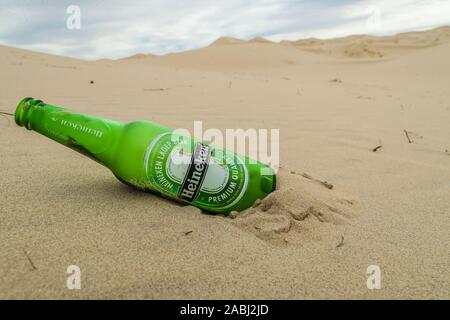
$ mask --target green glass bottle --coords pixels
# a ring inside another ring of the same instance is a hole
[[[192,137],[176,134],[169,128],[147,121],[137,121],[126,124],[76,112],[26,97],[18,104],[15,114],[15,120],[18,125],[38,132],[89,157],[110,169],[119,180],[126,184],[146,191],[150,191],[186,204],[190,204],[210,212],[228,213],[233,210],[241,211],[249,207],[258,199],[262,199],[275,190],[276,177],[272,169],[261,163],[228,151],[224,151],[209,144],[197,141]]]

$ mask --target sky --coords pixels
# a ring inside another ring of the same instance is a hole
[[[90,60],[105,58],[116,59],[140,53],[162,54],[199,48],[207,45],[222,36],[228,36],[245,39],[261,36],[274,41],[284,40],[295,40],[308,37],[325,38],[339,37],[354,34],[364,34],[385,35],[401,32],[422,30],[450,24],[450,0],[317,0],[313,1],[301,0],[188,0],[182,1],[164,0],[0,0],[0,44],[43,52]]]

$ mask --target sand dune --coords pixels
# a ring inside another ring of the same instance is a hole
[[[0,109],[11,112],[22,97],[31,96],[55,104],[123,122],[146,118],[170,127],[192,129],[194,120],[202,120],[204,128],[280,128],[280,166],[278,190],[245,212],[227,217],[206,215],[194,207],[184,206],[124,186],[100,165],[44,137],[16,126],[10,118],[0,115],[0,191],[2,202],[0,209],[0,298],[422,298],[450,298],[449,255],[450,103],[450,46],[449,27],[438,29],[386,37],[358,36],[329,40],[308,39],[291,42],[269,43],[262,39],[246,41],[223,37],[206,48],[160,56],[137,55],[124,60],[84,61],[0,46]],[[67,265],[79,265],[82,272],[82,290],[66,290]],[[367,266],[379,265],[382,272],[382,290],[367,290]]]
[[[156,55],[150,54],[135,54],[135,55],[128,57],[120,59],[118,60],[139,60],[153,58],[157,57]]]
[[[245,42],[247,41],[239,39],[231,37],[220,37],[212,43],[211,42],[210,46],[224,45],[239,44],[247,43]]]
[[[256,37],[251,39],[247,42],[252,43],[260,43],[273,44],[273,42],[263,37]]]
[[[329,40],[313,39],[305,39],[294,41],[282,41],[275,43],[261,37],[256,37],[248,41],[229,37],[221,37],[207,47],[180,53],[168,54],[160,57],[157,61],[152,60],[156,56],[139,54],[122,60],[153,62],[158,65],[165,64],[178,67],[227,71],[228,70],[257,69],[314,63],[324,63],[326,57],[332,60],[343,59],[350,61],[373,60],[401,58],[408,53],[427,48],[450,43],[450,27],[442,27],[425,32],[414,32],[404,33],[392,36],[380,37],[364,35],[359,35]]]
[[[306,52],[304,53],[300,52],[294,48],[284,48],[276,44],[271,44],[256,42],[248,42],[248,43],[236,45],[215,45],[200,49],[186,52],[170,54],[162,57],[159,63],[173,66],[200,69],[218,70],[225,71],[229,70],[258,69],[287,66],[302,62],[302,56],[309,56],[310,54]],[[258,52],[257,56],[254,52]]]
[[[403,54],[408,50],[415,49],[424,48],[450,42],[450,27],[442,27],[426,32],[414,32],[404,33],[392,36],[381,37],[362,35],[352,36],[336,39],[329,40],[309,39],[294,41],[283,41],[282,44],[287,45],[291,45],[299,47],[303,50],[316,53],[343,58],[376,58],[391,57]]]

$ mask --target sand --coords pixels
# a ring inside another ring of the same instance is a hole
[[[234,218],[207,215],[192,206],[184,206],[124,186],[105,168],[85,157],[38,134],[16,126],[11,118],[0,116],[0,244],[0,298],[138,298],[161,299],[200,298],[349,299],[450,298],[450,187],[450,27],[385,37],[359,36],[329,40],[312,39],[274,43],[258,38],[248,41],[223,37],[206,48],[162,56],[143,54],[121,60],[83,61],[0,46],[0,109],[12,112],[22,97],[29,96],[94,115],[126,122],[144,118],[172,127],[193,129],[193,120],[202,120],[204,128],[280,128],[280,165],[278,190],[257,205]],[[381,290],[369,290],[366,285],[368,265],[379,265],[382,275]],[[71,264],[81,268],[81,290],[66,289],[67,268]],[[334,187],[330,189],[319,181],[326,181]]]

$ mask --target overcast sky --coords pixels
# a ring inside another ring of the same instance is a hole
[[[229,36],[247,39],[257,36],[263,36],[271,40],[294,39],[309,37],[328,38],[362,33],[375,34],[390,34],[406,31],[426,29],[444,25],[450,25],[450,0],[318,0],[314,1],[298,0],[187,0],[183,1],[165,0],[70,0],[0,0],[0,44],[86,59],[119,58],[139,53],[161,54],[197,48],[207,45],[220,36]],[[80,10],[80,20],[73,10],[67,13],[69,5],[76,5]],[[77,21],[81,22],[78,29]]]

